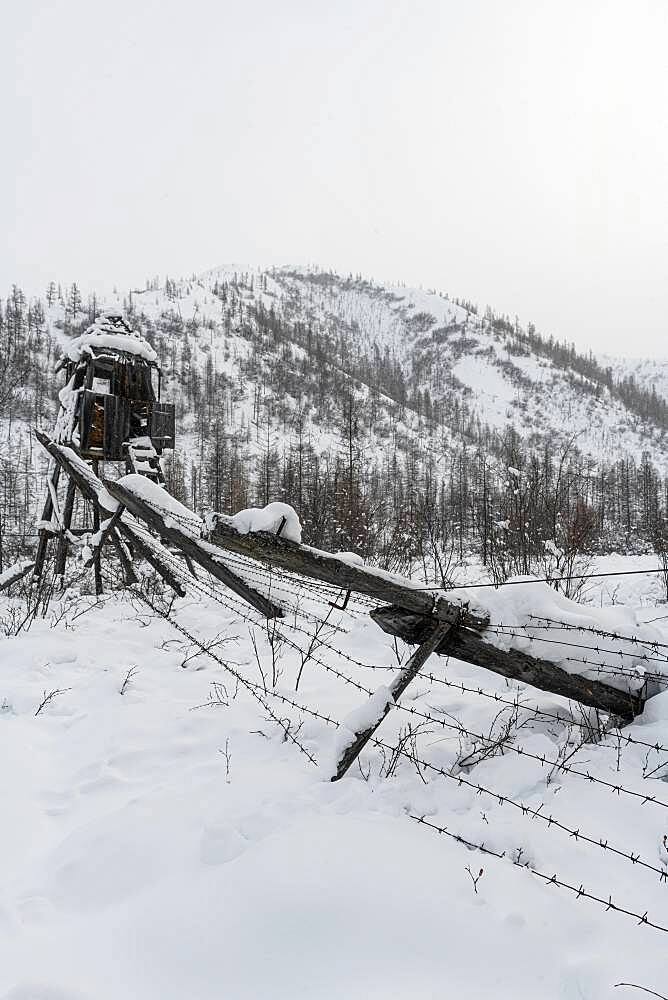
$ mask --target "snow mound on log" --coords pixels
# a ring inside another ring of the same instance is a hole
[[[7,588],[13,582],[20,579],[34,566],[34,560],[22,560],[11,566],[5,570],[0,575],[0,590]]]
[[[241,534],[263,532],[277,533],[284,517],[285,521],[279,537],[301,544],[302,532],[300,520],[295,510],[290,505],[280,502],[271,502],[263,508],[251,508],[240,511],[232,516],[216,515],[217,520],[234,528]]]
[[[516,577],[517,584],[485,588],[458,588],[448,592],[446,597],[468,603],[471,609],[490,615],[490,627],[484,631],[484,640],[506,651],[514,649],[556,663],[566,671],[600,681],[623,690],[638,690],[646,681],[648,697],[657,692],[665,684],[656,681],[657,675],[668,677],[668,667],[661,642],[662,635],[656,628],[642,622],[634,609],[624,606],[600,607],[578,604],[556,591],[549,585],[529,577]]]
[[[365,565],[363,557],[354,552],[348,551],[340,551],[333,554],[340,560],[347,563],[352,566],[358,566],[362,567]]]

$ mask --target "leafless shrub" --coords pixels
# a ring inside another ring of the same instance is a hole
[[[322,645],[322,639],[327,637],[323,635],[328,629],[329,620],[334,608],[330,607],[324,619],[318,621],[315,629],[308,645],[307,649],[299,652],[300,660],[300,665],[295,684],[295,691],[298,690],[299,685],[305,665],[313,656]]]
[[[231,781],[231,753],[229,745],[229,738],[226,738],[225,744],[225,748],[218,751],[223,755],[225,760],[226,774],[226,782],[229,784]]]
[[[476,896],[478,892],[477,886],[484,873],[484,869],[481,867],[477,875],[475,876],[468,865],[465,870],[467,871],[471,879]]]
[[[428,784],[423,772],[423,766],[418,751],[418,737],[430,734],[433,730],[428,728],[429,724],[425,722],[415,724],[409,723],[400,729],[395,746],[388,750],[383,746],[379,747],[382,761],[379,772],[381,777],[388,778],[396,776],[400,762],[404,759],[410,762],[423,783]]]
[[[654,760],[650,761],[651,754],[658,754],[658,750],[648,749],[644,759],[642,775],[644,779],[651,779],[655,780],[668,781],[668,757],[656,764]]]
[[[469,733],[463,726],[458,718],[447,713],[442,713],[452,719],[459,730],[459,756],[451,772],[455,774],[459,771],[468,771],[484,760],[503,755],[509,744],[513,742],[518,732],[530,723],[530,717],[520,717],[520,705],[514,705],[502,709],[497,713],[490,724],[488,732],[478,737]]]
[[[119,690],[120,695],[124,695],[130,684],[132,679],[137,672],[137,668],[135,666],[131,666],[128,670],[123,681]]]
[[[71,688],[66,688],[64,689],[54,689],[49,692],[44,691],[42,700],[35,711],[34,715],[37,716],[57,697],[71,690]]]

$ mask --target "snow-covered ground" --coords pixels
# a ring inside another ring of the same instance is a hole
[[[398,666],[392,642],[369,620],[361,603],[331,614],[315,659],[307,660],[295,691],[304,647],[329,606],[310,597],[278,632],[285,640],[273,661],[265,629],[248,621],[220,587],[217,600],[195,589],[173,606],[173,621],[206,645],[218,638],[213,660],[147,605],[123,595],[53,604],[46,619],[0,643],[0,775],[3,805],[0,829],[0,996],[9,1000],[206,1000],[216,998],[479,998],[483,1000],[600,1000],[627,995],[615,983],[638,983],[665,995],[668,991],[668,935],[551,884],[510,863],[526,864],[668,927],[668,886],[659,873],[668,870],[668,809],[542,765],[533,757],[504,752],[458,766],[474,750],[468,732],[497,735],[503,727],[502,705],[490,699],[418,678],[402,702],[447,724],[442,727],[393,708],[378,734],[391,747],[408,723],[417,726],[416,755],[447,773],[440,774],[373,746],[340,783],[330,783],[325,763],[337,738],[336,729],[267,693],[264,710],[232,674],[260,683],[298,703],[339,721],[364,704],[367,695],[324,668],[326,664],[373,691],[389,680]],[[545,716],[566,713],[566,703],[465,664],[434,657],[428,664],[436,676],[543,709],[545,717],[520,711],[513,745],[550,761],[566,746],[569,766],[668,803],[668,766],[642,778],[668,757],[641,745],[619,746],[614,737],[576,749],[578,730]],[[590,583],[590,606],[624,603],[668,641],[668,613],[655,578],[635,576]],[[648,744],[668,745],[668,692],[654,698],[628,733]],[[579,831],[580,839],[447,776],[452,771]],[[504,859],[483,855],[410,819],[413,814],[500,853]],[[643,561],[618,557],[598,561],[598,571],[637,569]],[[584,835],[640,857],[649,868],[584,841]],[[8,633],[12,602],[3,597],[0,616]]]

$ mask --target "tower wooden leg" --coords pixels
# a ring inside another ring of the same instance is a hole
[[[34,576],[37,578],[41,577],[47,552],[49,542],[51,535],[46,529],[40,528],[39,537],[35,561]],[[42,522],[50,521],[53,512],[53,503],[51,490],[48,490],[41,518]],[[60,465],[56,464],[53,469],[50,480],[54,490],[57,490],[61,469]]]
[[[64,579],[65,568],[68,550],[68,544],[67,533],[71,526],[74,505],[76,485],[72,479],[68,480],[66,499],[63,515],[63,522],[57,550],[55,573],[58,578]]]
[[[95,590],[97,597],[103,593],[101,569],[101,561],[100,556],[101,546],[98,546],[94,558],[94,568]],[[97,533],[100,527],[100,513],[97,503],[93,505],[93,522],[94,532]],[[99,462],[94,459],[92,466],[95,476],[99,478]]]

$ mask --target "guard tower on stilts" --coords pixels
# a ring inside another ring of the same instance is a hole
[[[102,314],[84,334],[72,341],[57,369],[64,373],[66,384],[59,394],[60,404],[53,441],[71,449],[90,466],[96,477],[109,474],[106,463],[124,466],[124,472],[140,474],[159,484],[165,483],[160,457],[165,448],[173,448],[175,437],[175,409],[173,404],[161,401],[161,374],[156,353],[147,341],[135,332],[119,310],[108,310]],[[96,593],[102,593],[100,523],[99,508],[82,496],[77,497],[77,484],[66,474],[61,482],[61,467],[56,462],[49,473],[48,488],[40,524],[34,576],[41,577],[51,540],[56,543],[55,575],[63,578],[69,547],[88,535],[95,539],[90,560],[94,567]],[[129,554],[117,531],[109,530],[108,534],[127,572],[130,568]],[[74,511],[81,512],[86,523],[73,526]]]

